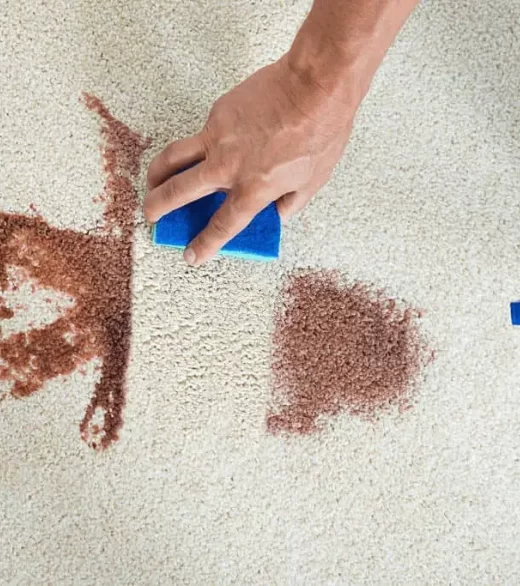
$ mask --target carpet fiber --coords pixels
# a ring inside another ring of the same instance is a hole
[[[325,585],[520,584],[520,419],[519,415],[520,329],[511,325],[510,302],[520,299],[520,107],[520,2],[423,2],[387,56],[358,115],[349,147],[329,183],[305,210],[284,229],[280,261],[258,264],[222,257],[197,270],[186,267],[179,251],[154,246],[138,204],[144,195],[146,164],[168,141],[198,132],[214,99],[253,71],[284,53],[309,7],[308,1],[268,0],[189,1],[57,0],[20,3],[3,0],[0,12],[0,328],[0,583],[14,585],[280,584]],[[323,418],[318,431],[306,434],[270,433],[267,422],[273,400],[272,339],[282,288],[299,269],[336,269],[346,283],[363,283],[422,311],[417,327],[436,357],[422,372],[411,410],[384,413],[375,421],[345,410]],[[39,336],[54,343],[36,359],[24,358],[24,352]]]

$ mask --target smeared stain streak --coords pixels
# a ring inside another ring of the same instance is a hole
[[[403,411],[409,409],[421,369],[433,358],[420,334],[417,322],[421,312],[400,305],[381,291],[375,291],[362,284],[342,284],[337,273],[323,271],[319,272],[302,272],[289,277],[283,292],[282,305],[275,319],[274,348],[272,365],[274,386],[273,408],[267,415],[267,429],[273,433],[284,432],[306,434],[318,430],[322,416],[333,416],[343,411],[372,419],[393,405]]]
[[[81,437],[94,448],[105,448],[118,438],[118,432],[122,425],[125,400],[125,379],[131,339],[131,286],[133,251],[134,219],[139,200],[132,181],[138,175],[142,154],[151,143],[114,118],[98,98],[84,93],[83,100],[87,108],[96,112],[101,117],[102,152],[106,179],[103,196],[105,202],[104,225],[92,234],[51,227],[40,217],[0,213],[0,292],[17,286],[9,282],[8,268],[16,267],[41,287],[52,289],[69,295],[76,302],[53,323],[14,334],[0,341],[0,380],[11,382],[10,395],[21,398],[40,390],[47,380],[72,373],[81,365],[96,357],[102,360],[101,374],[80,426]],[[0,319],[10,319],[13,314],[11,310],[0,303]]]

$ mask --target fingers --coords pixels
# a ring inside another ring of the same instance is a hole
[[[204,230],[189,244],[184,253],[184,258],[187,263],[193,266],[198,266],[211,258],[230,240],[248,226],[255,216],[267,205],[268,197],[262,197],[257,193],[235,189],[233,193],[228,195],[221,207],[217,210]]]
[[[277,211],[283,224],[287,223],[291,217],[300,212],[305,206],[311,198],[313,194],[308,194],[305,192],[294,192],[294,191],[281,196],[276,202]]]
[[[200,198],[225,186],[218,184],[217,178],[213,179],[213,175],[209,170],[208,163],[203,162],[179,174],[172,177],[150,191],[145,197],[143,209],[146,220],[153,223],[159,220],[162,216],[171,211],[185,205],[190,202]]]
[[[148,188],[151,190],[158,186],[175,173],[195,162],[201,161],[205,158],[204,145],[200,134],[173,142],[170,144],[153,159],[149,167],[147,177]]]

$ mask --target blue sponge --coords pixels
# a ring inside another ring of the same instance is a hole
[[[225,192],[215,192],[169,213],[161,218],[155,225],[153,233],[153,240],[154,244],[180,248],[184,248],[208,223],[211,217],[223,202],[226,196]],[[281,230],[281,223],[275,204],[271,203],[268,207],[261,211],[243,231],[236,236],[223,247],[220,253],[253,260],[271,260],[279,257]]]
[[[520,325],[520,302],[512,302],[510,305],[511,312],[511,316],[512,324],[515,325]]]

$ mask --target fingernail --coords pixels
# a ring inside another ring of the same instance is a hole
[[[185,249],[184,254],[184,259],[188,265],[193,266],[195,265],[196,261],[196,255],[193,249],[189,247]]]

